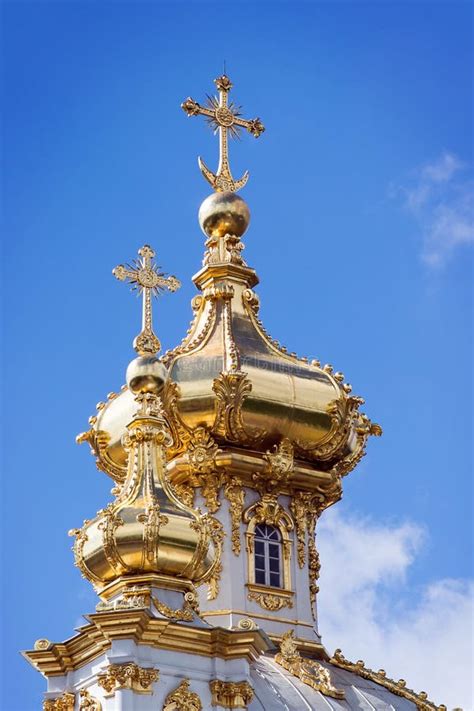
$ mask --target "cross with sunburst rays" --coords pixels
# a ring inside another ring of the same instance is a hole
[[[146,245],[137,251],[141,259],[135,259],[131,265],[119,265],[113,270],[113,274],[119,281],[128,281],[132,286],[132,290],[143,296],[142,331],[134,340],[134,348],[141,355],[153,355],[160,351],[161,345],[159,340],[153,331],[152,320],[152,296],[157,296],[166,289],[172,292],[176,291],[181,285],[180,281],[174,276],[166,276],[154,262],[155,252],[150,246]]]
[[[190,97],[183,102],[181,106],[188,116],[203,115],[213,129],[215,133],[219,132],[220,155],[217,173],[215,174],[207,167],[199,156],[198,160],[200,169],[204,176],[215,190],[220,192],[229,191],[235,192],[243,187],[247,182],[249,175],[247,170],[239,180],[233,179],[230,169],[228,155],[228,133],[235,138],[239,136],[240,128],[244,128],[257,138],[266,130],[259,118],[248,120],[241,118],[240,106],[228,101],[228,94],[232,86],[230,79],[224,74],[214,80],[219,92],[219,97],[208,95],[207,106],[202,106]]]

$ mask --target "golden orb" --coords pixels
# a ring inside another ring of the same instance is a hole
[[[202,230],[209,237],[222,237],[228,234],[234,235],[239,238],[245,233],[250,221],[250,211],[245,201],[234,192],[215,192],[206,198],[201,205],[199,211],[199,222]]]
[[[162,389],[167,376],[167,370],[161,361],[155,356],[140,356],[129,363],[126,373],[126,382],[131,391],[136,394],[143,393],[151,393],[158,394]]]

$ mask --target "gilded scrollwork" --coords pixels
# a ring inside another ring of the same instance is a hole
[[[190,683],[189,679],[183,679],[178,686],[178,687],[168,694],[165,700],[162,711],[202,711],[203,707],[199,696],[197,693],[190,691]]]
[[[302,657],[298,649],[293,630],[284,633],[280,646],[280,651],[275,657],[275,661],[293,675],[312,688],[327,696],[338,699],[344,699],[345,695],[343,689],[337,689],[332,682],[329,670],[315,660]]]
[[[306,542],[307,517],[312,497],[311,492],[301,491],[296,491],[290,503],[290,508],[295,524],[297,544],[297,558],[299,567],[303,569],[305,564]]]
[[[294,465],[294,449],[291,441],[287,438],[283,438],[279,444],[275,446],[273,450],[268,451],[262,456],[265,462],[265,466],[262,472],[254,474],[253,479],[257,487],[262,493],[267,492],[269,493],[281,491],[286,485],[293,471]]]
[[[124,664],[112,664],[103,672],[98,674],[97,680],[100,687],[104,689],[107,696],[113,696],[117,690],[126,689],[141,693],[152,693],[152,684],[159,680],[159,670],[154,668],[142,668],[135,663],[131,662]]]
[[[223,681],[216,679],[209,682],[210,689],[212,696],[212,706],[220,706],[228,709],[241,708],[246,709],[251,702],[254,696],[254,692],[248,681]]]
[[[237,477],[232,477],[226,482],[224,489],[224,493],[229,503],[229,510],[231,521],[231,540],[232,550],[235,555],[239,555],[241,550],[240,528],[245,499],[245,491],[243,487],[241,479]]]
[[[354,673],[363,678],[374,682],[384,687],[393,693],[414,703],[418,711],[447,711],[447,707],[443,704],[437,705],[429,700],[426,692],[422,691],[417,693],[407,687],[404,678],[397,681],[387,677],[385,669],[375,671],[365,666],[364,661],[351,662],[345,658],[340,649],[337,649],[330,661],[333,665]]]
[[[204,514],[197,520],[190,523],[191,528],[201,533],[201,545],[207,547],[209,541],[212,541],[215,553],[214,562],[207,574],[201,582],[207,582],[208,586],[208,591],[207,596],[208,600],[212,600],[216,598],[219,592],[220,577],[223,569],[221,560],[223,543],[225,532],[220,521],[209,514]]]

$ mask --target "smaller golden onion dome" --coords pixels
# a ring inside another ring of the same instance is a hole
[[[156,394],[142,391],[136,398],[138,409],[127,429],[123,444],[128,454],[127,476],[115,500],[99,511],[94,519],[85,521],[83,527],[70,532],[75,538],[74,551],[76,564],[86,578],[90,580],[99,592],[108,584],[120,578],[152,574],[200,583],[210,579],[219,563],[221,542],[223,535],[221,524],[211,516],[200,514],[178,500],[165,475],[165,448],[171,439],[164,420],[160,401]]]
[[[216,192],[208,196],[200,206],[198,219],[202,230],[209,237],[223,237],[228,234],[237,237],[241,237],[247,229],[250,221],[250,211],[245,201],[234,192]]]

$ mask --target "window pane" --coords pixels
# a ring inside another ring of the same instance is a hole
[[[269,562],[270,571],[279,573],[280,567],[280,563],[279,559],[271,558]]]
[[[261,584],[264,585],[265,583],[265,572],[260,570],[256,570],[255,573],[255,580],[257,584]]]
[[[271,539],[275,540],[279,540],[279,536],[278,532],[275,528],[271,527],[269,527],[268,533],[268,537]]]
[[[278,573],[270,573],[270,585],[276,587],[280,587],[280,577]]]
[[[269,550],[269,556],[273,558],[279,558],[279,544],[270,543],[268,544]]]
[[[263,555],[264,553],[264,542],[262,541],[256,540],[255,543],[255,553]]]
[[[265,559],[263,555],[255,555],[255,567],[262,570],[265,570]]]
[[[261,525],[258,525],[255,530],[255,535],[256,537],[265,538],[265,527]]]

